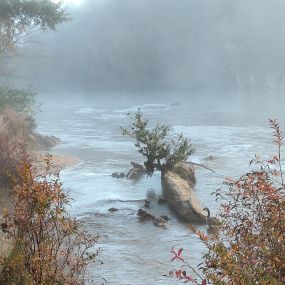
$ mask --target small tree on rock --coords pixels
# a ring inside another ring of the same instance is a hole
[[[146,159],[144,163],[148,175],[152,175],[155,170],[162,171],[169,169],[173,169],[178,163],[185,162],[193,152],[192,146],[190,140],[181,134],[178,136],[177,140],[173,140],[169,141],[168,137],[170,129],[168,125],[157,125],[153,128],[148,128],[148,120],[144,118],[140,108],[137,113],[135,113],[134,117],[130,117],[135,121],[127,128],[121,128],[122,134],[130,137],[135,140],[135,145],[138,150]]]

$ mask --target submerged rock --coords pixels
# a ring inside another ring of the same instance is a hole
[[[157,202],[159,202],[157,203],[161,205],[166,203],[166,201],[165,197],[161,195],[161,197],[160,195]]]
[[[150,189],[147,191],[147,195],[146,196],[148,200],[156,200],[157,199],[157,195],[154,189],[150,188],[152,189]]]
[[[169,221],[171,219],[169,217],[165,215],[161,215],[160,218],[162,218],[166,221]]]
[[[144,207],[147,208],[151,207],[150,206],[151,201],[147,199],[145,199]]]
[[[139,221],[141,222],[153,220],[156,217],[146,211],[140,208],[137,213],[138,218],[139,216]]]
[[[123,173],[114,172],[116,173],[112,173],[112,177],[119,179],[120,178],[124,178],[127,176]]]
[[[112,213],[117,212],[119,209],[112,207],[113,208],[109,208],[108,211]]]
[[[151,221],[153,222],[153,225],[160,227],[165,227],[169,219],[167,216],[164,216],[156,217],[148,212],[140,208],[137,213],[137,215],[139,219],[140,222]]]

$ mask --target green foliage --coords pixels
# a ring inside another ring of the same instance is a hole
[[[55,3],[50,0],[0,0],[0,54],[5,51],[13,49],[15,44],[23,42],[25,38],[35,31],[41,30],[44,31],[56,29],[56,25],[64,21],[68,20],[66,12],[62,7],[62,3]]]
[[[185,162],[193,151],[190,141],[181,134],[179,135],[177,140],[172,140],[170,144],[167,139],[169,132],[169,126],[163,125],[158,125],[153,129],[148,128],[148,120],[143,119],[143,115],[139,109],[135,116],[131,117],[134,121],[130,127],[126,128],[121,128],[123,135],[129,136],[135,140],[135,145],[138,150],[146,159],[144,163],[148,174],[152,175],[155,170],[161,171],[164,169],[173,169],[176,164],[181,162]]]
[[[29,89],[27,90],[11,89],[7,87],[0,87],[0,113],[5,107],[9,107],[17,112],[22,112],[28,115],[32,115],[33,113],[34,108],[35,104],[35,93],[33,92]]]

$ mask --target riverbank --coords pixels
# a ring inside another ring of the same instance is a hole
[[[80,163],[81,161],[79,158],[70,156],[66,156],[53,153],[35,151],[32,155],[33,163],[36,168],[37,168],[39,175],[44,170],[45,166],[45,160],[48,154],[51,158],[51,173],[55,173],[64,169],[65,168],[71,167]],[[9,197],[10,193],[10,190],[6,188],[2,187],[0,187],[0,201],[1,211],[5,208],[9,211],[11,211],[12,207],[11,202]]]
[[[81,163],[81,161],[79,158],[71,156],[67,156],[59,154],[52,153],[44,151],[36,151],[32,154],[35,167],[38,169],[40,175],[41,171],[45,168],[45,161],[48,155],[49,156],[51,157],[51,172],[54,173],[62,170],[65,168],[71,167],[73,166]]]
[[[0,114],[0,139],[1,167],[4,169],[2,175],[4,176],[8,174],[13,176],[16,171],[18,166],[21,161],[21,156],[23,152],[23,146],[25,146],[25,150],[27,153],[39,175],[46,167],[45,160],[49,154],[51,161],[50,170],[53,174],[65,168],[81,163],[79,158],[56,154],[46,151],[60,143],[60,139],[54,136],[42,135],[35,130],[35,122],[33,117],[24,111],[18,111],[14,109],[9,105],[2,107]],[[1,208],[11,208],[9,201],[9,189],[0,189],[0,202]],[[43,149],[45,151],[39,151]]]
[[[33,162],[38,171],[39,176],[45,168],[45,160],[48,154],[51,156],[51,173],[55,173],[69,167],[79,164],[81,162],[80,158],[61,155],[47,152],[43,152],[35,151],[32,155]],[[13,210],[13,206],[11,202],[10,195],[10,189],[4,187],[0,187],[0,211],[1,209],[0,218],[0,223],[6,223],[3,219],[3,214],[7,211],[12,214]],[[7,255],[11,248],[11,241],[6,238],[2,231],[0,233],[0,239],[1,243],[0,252],[1,255]]]

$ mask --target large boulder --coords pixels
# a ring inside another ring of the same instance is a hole
[[[203,208],[200,203],[193,190],[196,182],[194,170],[192,166],[187,164],[180,164],[173,170],[167,170],[162,172],[161,181],[163,190],[163,194],[166,199],[168,203],[178,215],[187,220],[193,222],[207,222],[207,212],[203,210]]]
[[[175,167],[173,171],[177,174],[183,179],[186,180],[191,187],[194,187],[196,183],[196,180],[194,168],[192,164],[186,163],[178,163]]]

